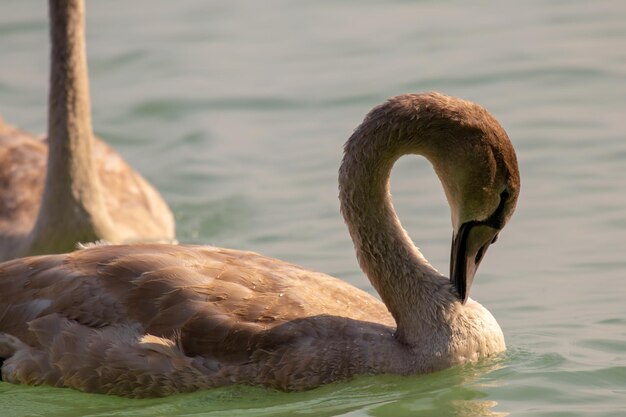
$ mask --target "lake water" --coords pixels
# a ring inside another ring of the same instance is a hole
[[[336,176],[342,145],[370,108],[397,93],[437,90],[473,100],[488,108],[506,128],[518,152],[523,188],[516,215],[487,255],[474,282],[472,296],[491,310],[506,334],[509,352],[495,360],[421,377],[367,377],[306,392],[289,394],[251,387],[231,387],[154,400],[131,400],[47,387],[25,387],[0,383],[0,416],[486,416],[626,416],[626,4],[622,1],[502,1],[498,2],[404,1],[291,1],[111,0],[88,3],[88,45],[95,130],[161,190],[176,214],[179,240],[252,250],[324,271],[373,292],[357,265],[349,238],[338,211]],[[47,83],[47,14],[45,2],[0,0],[0,112],[7,121],[34,132],[45,131]],[[394,199],[404,225],[429,259],[439,270],[448,271],[450,220],[443,192],[427,161],[407,157],[397,164],[392,180]]]

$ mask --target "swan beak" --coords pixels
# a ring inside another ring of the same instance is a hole
[[[471,221],[461,225],[458,231],[453,237],[450,262],[450,278],[451,282],[457,291],[460,300],[463,304],[467,301],[474,276],[490,244],[494,242],[497,238],[499,230],[489,226],[482,222]]]

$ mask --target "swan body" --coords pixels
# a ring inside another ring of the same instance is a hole
[[[347,142],[339,176],[341,209],[353,240],[360,265],[384,302],[335,278],[253,253],[212,247],[147,244],[92,247],[63,255],[47,255],[14,260],[0,264],[0,357],[4,359],[1,377],[8,382],[72,387],[84,391],[138,397],[159,396],[236,383],[268,386],[286,390],[303,390],[357,375],[388,373],[407,375],[431,372],[493,355],[506,349],[502,331],[489,311],[467,296],[473,275],[484,253],[513,212],[520,186],[514,151],[502,127],[483,109],[473,103],[435,93],[397,96],[372,110]],[[454,231],[451,279],[443,276],[428,263],[403,230],[393,210],[389,192],[389,175],[394,161],[407,152],[426,155],[440,177],[452,209]]]
[[[143,241],[174,241],[174,220],[171,212],[157,191],[107,145],[93,137],[84,38],[84,5],[82,0],[50,0],[50,14],[51,60],[48,127],[47,141],[35,138],[5,123],[0,120],[0,260],[29,255],[66,252],[74,249],[77,243],[104,240],[115,243]]]

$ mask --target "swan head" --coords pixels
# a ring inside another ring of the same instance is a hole
[[[520,188],[520,179],[515,151],[504,129],[485,109],[475,103],[434,93],[423,96],[421,105],[429,110],[425,112],[427,121],[422,140],[416,145],[431,162],[443,185],[450,208],[453,231],[450,264],[450,279],[462,303],[467,301],[474,276],[489,246],[496,241],[499,233],[514,212]]]

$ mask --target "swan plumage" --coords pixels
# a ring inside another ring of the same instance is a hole
[[[497,354],[506,348],[502,331],[489,311],[469,297],[470,282],[483,255],[513,212],[519,190],[519,179],[514,150],[501,125],[483,108],[471,102],[434,93],[400,95],[373,109],[347,142],[339,176],[341,210],[353,240],[360,265],[385,303],[339,279],[254,253],[204,246],[146,244],[97,246],[62,255],[45,255],[0,263],[0,357],[5,358],[1,377],[10,382],[71,387],[84,391],[140,397],[162,395],[236,383],[268,386],[286,390],[303,390],[357,375],[389,373],[406,375],[430,372]],[[451,280],[434,269],[413,244],[396,217],[389,193],[389,174],[394,163],[401,155],[418,153],[429,159],[441,179],[452,210],[454,237]]]

